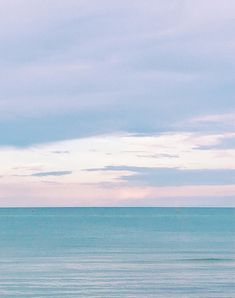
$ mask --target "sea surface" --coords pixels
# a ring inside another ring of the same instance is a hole
[[[11,209],[0,209],[0,297],[61,297],[65,298],[80,297],[100,297],[104,298],[119,297],[193,298],[235,298],[235,209],[217,208],[40,208],[36,209],[26,208]]]

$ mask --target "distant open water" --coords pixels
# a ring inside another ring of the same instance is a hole
[[[62,297],[66,298],[81,297],[142,297],[171,298],[235,298],[235,209],[217,208],[53,208],[27,209],[0,209],[0,297]]]

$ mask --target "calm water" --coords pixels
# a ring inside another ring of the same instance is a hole
[[[129,297],[200,298],[215,297],[224,298],[235,297],[235,209],[187,208],[93,208],[47,208],[43,209],[0,209],[0,297],[109,297]]]

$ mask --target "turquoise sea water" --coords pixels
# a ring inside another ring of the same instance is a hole
[[[114,297],[205,298],[210,297],[235,298],[235,209],[214,208],[51,208],[31,209],[18,208],[20,209],[0,209],[0,297],[103,297]]]

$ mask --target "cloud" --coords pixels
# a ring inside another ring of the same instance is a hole
[[[31,176],[37,177],[41,177],[56,176],[63,176],[72,174],[72,171],[52,171],[48,172],[39,172],[31,174]]]
[[[126,176],[124,175],[120,176],[120,180],[128,182],[128,184],[137,185],[165,186],[172,186],[195,185],[220,185],[235,184],[235,169],[231,170],[229,169],[215,170],[217,169],[209,170],[195,170],[182,169],[174,168],[156,168],[146,167],[124,166],[106,166],[108,167],[93,169],[88,169],[88,171],[109,171],[128,172],[133,173]]]
[[[169,206],[174,201],[181,206],[205,206],[209,204],[213,206],[233,205],[235,193],[234,183],[235,155],[235,150],[219,150],[208,149],[202,150],[198,147],[217,143],[221,139],[221,135],[181,134],[142,135],[119,134],[98,136],[21,148],[4,147],[0,148],[1,179],[0,184],[0,205],[5,206],[60,206],[123,206],[136,205]],[[69,151],[71,154],[55,154],[54,151]],[[139,157],[140,152],[145,156]],[[172,155],[178,156],[173,158]]]
[[[226,134],[230,132],[231,133],[235,131],[235,114],[233,111],[229,113],[217,114],[207,114],[199,115],[196,117],[191,118],[183,121],[177,125],[179,129],[182,129],[182,127],[187,127],[187,130],[205,132],[223,132]]]
[[[229,150],[234,150],[235,148],[235,135],[226,136],[226,134],[218,143],[211,145],[199,146],[198,149],[203,150],[227,150],[227,153],[229,153],[228,149]]]
[[[181,1],[123,1],[113,2],[101,0],[98,5],[96,1],[59,1],[49,0],[43,7],[40,1],[21,0],[17,2],[1,1],[0,24],[1,58],[0,85],[1,90],[0,103],[0,132],[2,145],[26,145],[120,131],[136,133],[152,133],[178,130],[177,123],[185,119],[211,114],[228,113],[234,106],[234,44],[233,40],[234,12],[234,2],[227,0],[222,6],[220,1],[197,2],[197,9],[193,2]]]
[[[58,154],[67,154],[71,153],[67,150],[55,150],[50,152],[53,152],[51,153]]]
[[[0,196],[0,202],[1,206],[28,206],[78,206],[136,206],[140,205],[145,206],[204,206],[235,206],[235,185],[215,185],[164,187],[125,186],[113,188],[103,188],[96,185],[83,186],[76,183],[65,183],[59,184],[39,182],[17,181],[1,181]]]
[[[28,179],[32,173],[50,172],[54,169],[60,170],[69,169],[73,173],[63,178],[68,182],[75,181],[82,183],[117,183],[122,175],[132,175],[136,169],[154,168],[161,169],[159,168],[186,170],[231,170],[235,169],[235,150],[231,149],[221,149],[219,150],[212,148],[233,135],[215,134],[184,133],[148,134],[134,134],[120,133],[95,136],[45,144],[36,145],[28,147],[0,147],[0,158],[1,168],[0,175],[7,176],[22,175]]]
[[[128,200],[125,202],[125,206],[132,207],[130,206],[147,207],[181,207],[221,207],[234,208],[235,206],[235,202],[234,195],[230,195],[232,196],[217,197],[213,196],[209,197],[203,196],[202,197],[198,196],[173,197],[165,198],[163,199],[165,200],[158,200],[154,198],[147,198],[140,200]]]

